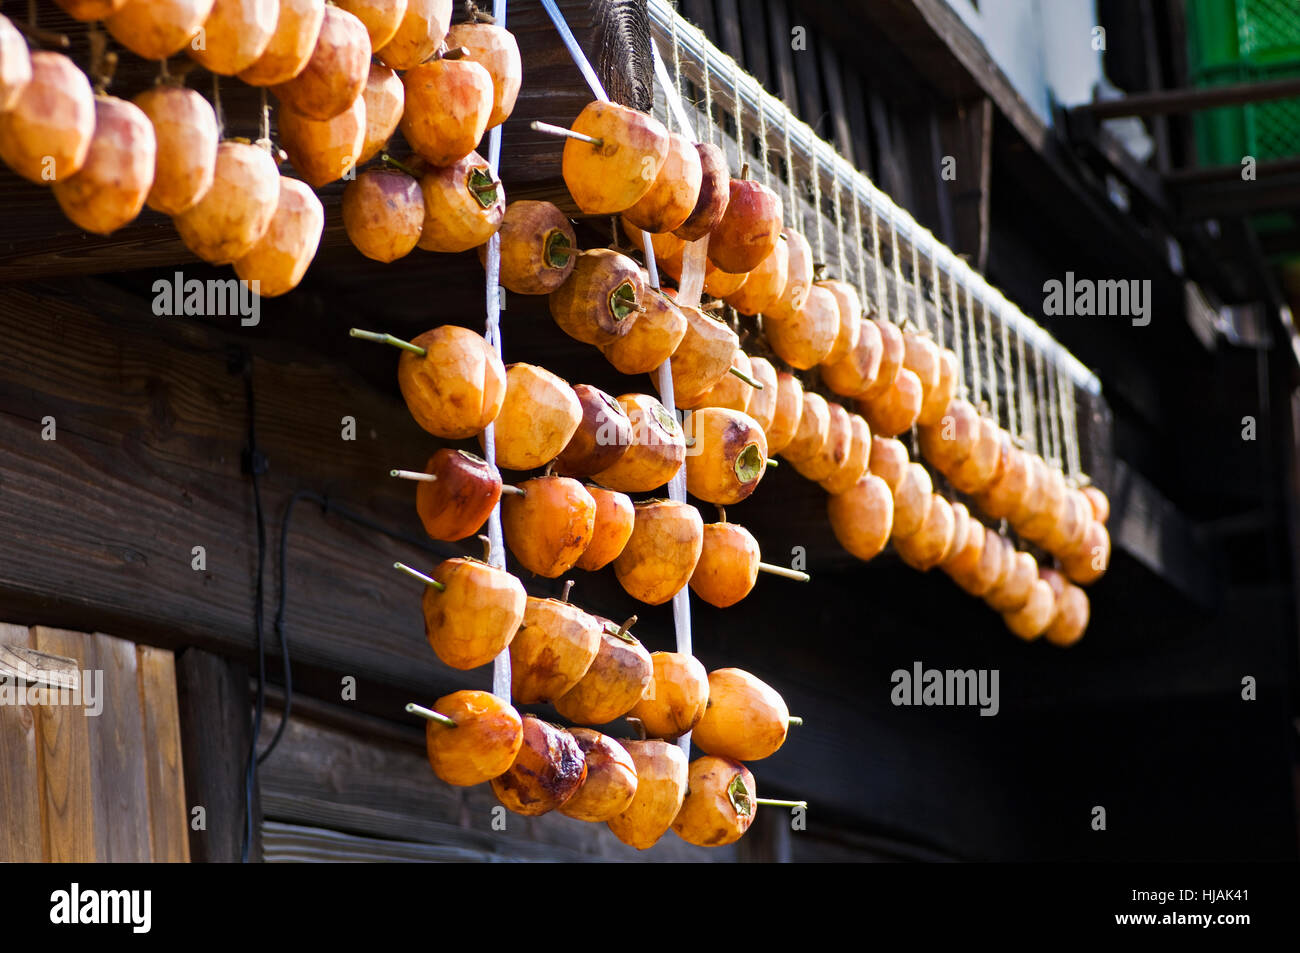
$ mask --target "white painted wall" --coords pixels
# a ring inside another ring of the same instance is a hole
[[[1050,118],[1051,102],[1069,106],[1091,101],[1095,85],[1103,79],[1101,53],[1093,49],[1093,31],[1096,25],[1095,0],[979,0],[978,11],[970,0],[946,0],[983,41],[990,54],[1031,108],[1046,120]]]

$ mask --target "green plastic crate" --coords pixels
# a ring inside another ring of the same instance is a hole
[[[1239,106],[1225,107],[1199,111],[1194,117],[1199,162],[1203,165],[1238,165],[1246,155],[1261,161],[1300,155],[1300,97]],[[1267,68],[1229,67],[1207,72],[1197,85],[1206,86],[1267,81],[1300,77],[1300,62],[1290,65],[1279,65]]]
[[[1269,67],[1281,65],[1300,65],[1300,6],[1293,0],[1187,0],[1189,64],[1194,78],[1203,72],[1232,67]]]
[[[1300,77],[1300,2],[1296,0],[1187,0],[1189,64],[1191,82],[1200,87]],[[1203,165],[1239,164],[1245,155],[1264,160],[1300,155],[1300,98],[1200,111],[1194,117],[1199,162]]]

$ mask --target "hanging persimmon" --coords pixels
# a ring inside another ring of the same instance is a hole
[[[634,598],[651,605],[659,605],[667,602],[689,582],[700,557],[703,541],[703,521],[695,507],[685,503],[668,500],[652,500],[635,503],[635,520],[632,534],[623,550],[613,563],[616,577],[626,592]]]
[[[616,214],[626,211],[650,191],[668,155],[670,147],[669,135],[662,123],[646,113],[611,102],[596,101],[587,105],[570,126],[573,131],[596,141],[595,143],[567,137],[564,142],[561,169],[565,183],[579,208],[588,215]]]
[[[569,730],[583,753],[587,769],[586,777],[576,793],[557,808],[562,815],[588,822],[605,822],[626,810],[634,799],[639,780],[634,760],[626,748],[615,739],[592,729],[577,727]]]
[[[600,648],[602,627],[598,619],[565,600],[528,597],[522,622],[510,645],[511,675],[511,697],[521,704],[529,705],[552,701],[571,690],[588,671]]]
[[[688,784],[688,758],[676,744],[652,739],[643,741],[621,741],[632,758],[638,778],[636,793],[626,809],[608,820],[607,825],[619,840],[638,849],[647,849],[657,843],[680,811]]]
[[[560,807],[579,790],[586,777],[587,769],[582,751],[574,737],[566,730],[525,713],[522,719],[522,743],[514,762],[505,772],[492,779],[491,786],[500,803],[512,812],[526,816],[539,816]]]
[[[653,664],[649,654],[638,640],[627,631],[628,623],[620,627],[597,617],[602,623],[601,642],[596,655],[584,675],[568,692],[553,700],[556,710],[566,719],[577,724],[590,725],[605,724],[628,713],[642,696],[653,675]]]

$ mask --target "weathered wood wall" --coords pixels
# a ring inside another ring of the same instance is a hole
[[[85,683],[87,672],[103,690],[96,698],[82,693],[82,706],[51,702],[0,706],[0,862],[150,862],[188,862],[188,808],[182,779],[180,729],[172,653],[101,634],[0,624],[0,642],[74,659]]]

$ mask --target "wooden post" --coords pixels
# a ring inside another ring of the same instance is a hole
[[[195,862],[240,862],[245,829],[245,776],[251,739],[251,713],[248,697],[248,667],[199,649],[191,648],[177,656],[176,666],[184,773],[189,815],[190,857]],[[254,834],[250,852],[251,861],[261,861],[260,799],[255,788],[253,802]],[[206,830],[195,830],[195,811],[202,806]]]

